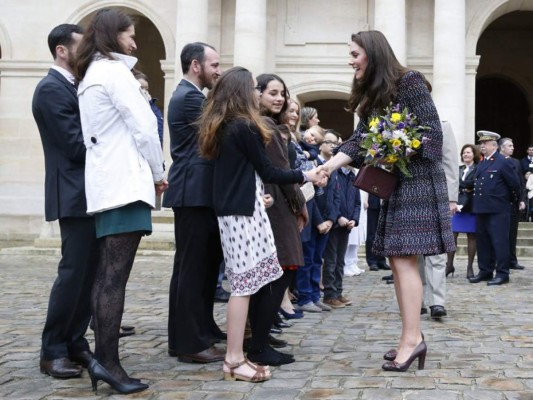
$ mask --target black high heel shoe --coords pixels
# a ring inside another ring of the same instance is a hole
[[[109,372],[93,358],[89,365],[88,370],[91,379],[92,387],[93,391],[97,394],[97,384],[100,379],[108,384],[115,390],[122,394],[129,394],[139,392],[147,389],[149,385],[138,382],[134,380],[130,380],[130,383],[122,383],[118,382],[115,378],[111,376]]]
[[[386,371],[404,372],[408,370],[414,360],[418,359],[418,370],[423,370],[425,365],[425,359],[427,352],[427,346],[423,340],[415,349],[409,358],[403,363],[398,363],[395,361],[387,361],[382,365],[382,369]]]
[[[446,277],[451,274],[453,278],[455,270],[455,267],[452,265],[447,264],[446,266],[446,270],[445,271]]]

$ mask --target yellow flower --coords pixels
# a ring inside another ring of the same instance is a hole
[[[378,126],[379,122],[379,118],[376,117],[372,119],[369,124],[370,128],[374,128]]]
[[[392,146],[397,147],[401,145],[401,141],[398,139],[391,139],[391,142]]]
[[[416,149],[420,147],[421,143],[418,139],[413,139],[411,144],[412,146],[412,148]]]
[[[377,141],[376,139],[376,142],[381,143],[382,141],[382,135],[380,134],[379,133],[376,137]]]
[[[401,114],[399,113],[392,113],[391,116],[391,122],[396,123],[400,121],[401,121]]]
[[[398,161],[398,156],[394,155],[387,155],[386,158],[386,162],[390,163],[394,163]]]
[[[368,152],[368,154],[372,156],[373,157],[375,156],[376,152],[375,150],[371,149],[369,149]]]

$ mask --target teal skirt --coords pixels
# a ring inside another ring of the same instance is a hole
[[[142,232],[144,236],[151,234],[152,230],[151,211],[151,207],[147,204],[141,201],[137,201],[118,208],[113,209],[101,212],[95,214],[96,232],[97,239],[109,235],[133,232]]]

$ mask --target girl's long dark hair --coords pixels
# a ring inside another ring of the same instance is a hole
[[[368,63],[362,79],[358,80],[354,77],[350,96],[346,110],[358,114],[360,118],[365,118],[369,117],[374,109],[381,110],[390,104],[394,99],[397,93],[397,85],[400,78],[409,70],[400,64],[388,42],[384,35],[379,31],[362,31],[356,34],[352,34],[351,40],[364,49],[366,53]]]
[[[247,121],[250,125],[254,125],[266,144],[270,139],[270,132],[263,121],[256,103],[254,83],[252,73],[243,67],[233,67],[222,74],[208,95],[203,113],[197,123],[199,127],[199,144],[200,154],[207,159],[213,159],[218,155],[221,138],[223,134],[223,125],[230,120],[238,119]]]
[[[269,82],[276,80],[282,84],[283,88],[284,103],[281,110],[279,114],[273,114],[268,111],[264,107],[260,106],[260,110],[261,114],[270,117],[275,121],[277,125],[284,123],[284,118],[286,111],[288,107],[288,101],[290,96],[286,85],[282,78],[275,74],[260,74],[256,79],[261,92],[265,90]]]
[[[124,32],[134,24],[134,20],[125,13],[116,8],[111,9],[102,9],[97,12],[91,21],[78,48],[75,66],[74,73],[79,82],[83,79],[89,66],[94,59],[94,55],[98,52],[105,58],[114,59],[110,52],[120,53],[124,52],[118,41],[118,37],[119,33]]]

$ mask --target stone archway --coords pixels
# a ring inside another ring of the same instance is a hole
[[[508,137],[512,139],[514,144],[516,157],[520,158],[524,155],[529,144],[529,135],[530,129],[528,117],[530,108],[525,94],[521,87],[503,77],[493,76],[478,78],[476,89],[476,131],[482,129],[490,130],[498,133],[503,137]]]
[[[165,60],[166,57],[163,39],[157,28],[151,20],[141,13],[136,10],[123,7],[119,7],[134,18],[136,27],[136,41],[138,49],[135,55],[139,60],[135,68],[143,72],[148,76],[150,87],[150,92],[152,96],[158,99],[157,105],[163,110],[165,103],[165,79],[164,74],[161,68],[161,60]],[[82,26],[87,26],[94,15],[98,10],[95,10],[82,18],[78,23]]]
[[[533,10],[531,11],[513,11],[505,14],[494,20],[488,25],[479,38],[476,51],[480,58],[476,79],[476,129],[487,129],[496,131],[502,135],[513,138],[515,146],[515,156],[519,158],[525,154],[527,148],[533,137],[533,131],[529,120],[533,112],[533,79],[533,70],[527,51],[533,39]]]
[[[354,116],[344,110],[345,109],[351,88],[351,82],[329,81],[310,81],[289,87],[291,97],[296,98],[302,107],[307,106],[313,107],[317,109],[319,113],[320,125],[325,128],[335,129],[339,133],[344,140],[352,135],[354,128]]]

